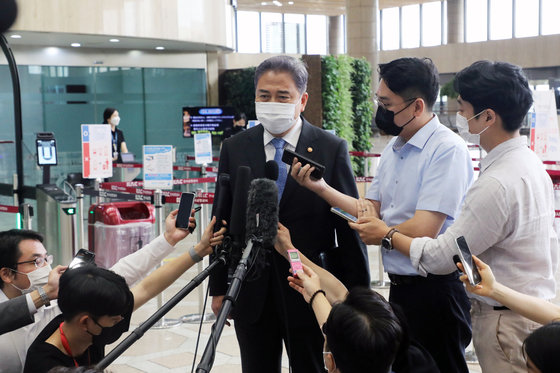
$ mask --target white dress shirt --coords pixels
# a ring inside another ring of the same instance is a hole
[[[0,373],[18,373],[23,371],[27,350],[37,336],[51,320],[61,313],[56,300],[51,302],[51,306],[38,309],[34,316],[35,322],[11,332],[0,335]],[[167,242],[162,234],[141,249],[119,260],[110,270],[124,277],[129,286],[133,284],[148,274],[149,271],[153,269],[169,254],[173,251],[174,247]],[[0,289],[0,302],[4,302],[8,300],[7,296]]]
[[[461,214],[455,222],[446,232],[435,239],[425,238],[417,238],[413,240],[410,249],[410,258],[413,265],[423,276],[427,273],[444,274],[454,271],[456,267],[452,259],[457,253],[455,239],[460,236],[464,236],[471,251],[491,267],[497,281],[519,292],[544,299],[553,299],[556,293],[554,276],[558,261],[558,240],[554,228],[554,199],[552,183],[541,161],[527,146],[527,139],[522,135],[502,143],[490,151],[480,164],[480,176],[467,193]],[[469,295],[491,305],[500,305],[489,298]]]
[[[296,123],[292,128],[283,138],[286,142],[285,148],[290,150],[295,151],[301,132],[302,128],[302,123],[301,117],[298,117]],[[263,144],[265,144],[265,151],[266,161],[274,160],[275,153],[276,151],[274,146],[270,141],[275,137],[265,129],[263,132]],[[289,170],[290,165],[288,165],[287,168]]]

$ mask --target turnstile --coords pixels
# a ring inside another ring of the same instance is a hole
[[[37,222],[38,230],[44,237],[44,244],[48,252],[54,256],[53,266],[59,264],[66,265],[70,263],[78,247],[78,238],[76,220],[76,198],[70,195],[55,185],[51,184],[43,184],[36,187],[37,212]]]

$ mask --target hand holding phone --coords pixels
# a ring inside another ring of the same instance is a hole
[[[467,276],[471,285],[475,286],[481,282],[481,277],[476,266],[473,261],[471,252],[463,235],[456,238],[456,243],[458,250],[459,258],[464,268],[464,272]]]
[[[330,211],[335,214],[350,222],[354,222],[354,224],[357,220],[357,218],[349,213],[337,207],[331,207]]]
[[[293,276],[297,278],[297,272],[299,271],[303,271],[303,267],[299,253],[297,249],[289,249],[287,251],[292,271]]]
[[[282,161],[290,166],[291,166],[295,157],[302,165],[302,167],[308,164],[313,167],[315,167],[315,170],[311,172],[310,177],[314,180],[318,180],[322,178],[326,167],[302,155],[288,149],[284,149],[282,157]]]
[[[67,268],[72,269],[77,268],[91,264],[95,264],[95,254],[92,252],[84,249],[80,249],[75,256]]]
[[[195,193],[182,193],[179,206],[178,213],[176,218],[175,227],[183,229],[189,229],[189,221],[194,203]]]

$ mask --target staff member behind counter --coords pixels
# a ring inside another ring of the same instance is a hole
[[[112,157],[113,162],[122,163],[121,153],[129,153],[125,141],[124,136],[122,131],[116,128],[119,124],[120,120],[119,112],[114,108],[105,108],[103,115],[103,124],[110,124],[111,126],[112,145],[113,159]]]

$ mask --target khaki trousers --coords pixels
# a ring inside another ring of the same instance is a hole
[[[474,348],[483,373],[527,373],[526,362],[522,348],[525,338],[541,325],[530,320],[510,310],[496,310],[491,306],[471,298],[471,316]]]

